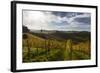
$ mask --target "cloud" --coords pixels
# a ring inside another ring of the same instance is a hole
[[[71,12],[58,12],[56,11],[51,13],[57,16],[64,17],[66,16],[68,18],[74,17],[74,16],[82,14],[83,13]]]
[[[77,22],[84,23],[85,25],[90,24],[92,23],[90,21],[92,20],[88,17],[83,17],[85,18],[76,18],[73,20]]]
[[[31,29],[35,30],[33,29],[38,30],[47,28],[48,30],[49,24],[48,23],[52,22],[50,21],[54,19],[54,16],[49,13],[48,14],[48,15],[43,12],[39,11],[23,11],[23,25],[27,26],[30,30]]]
[[[75,12],[60,12],[46,11],[23,11],[23,25],[27,26],[29,29],[34,30],[42,30],[40,29],[47,30],[57,30],[72,31],[70,30],[77,31],[83,31],[85,30],[90,31],[91,17],[90,13],[81,13],[77,12],[79,13]]]

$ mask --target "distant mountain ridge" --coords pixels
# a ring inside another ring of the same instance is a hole
[[[88,31],[66,31],[54,30],[30,30],[30,32],[39,33],[55,33],[59,32],[66,33],[73,33],[86,32],[90,32]]]
[[[22,29],[23,27],[23,32],[28,32],[41,33],[47,33],[45,34],[50,33],[54,33],[58,32],[67,33],[73,33],[86,32],[91,32],[89,31],[65,31],[61,30],[63,31],[59,30],[43,30],[45,29],[38,30],[28,29],[28,27],[24,25],[23,25]]]

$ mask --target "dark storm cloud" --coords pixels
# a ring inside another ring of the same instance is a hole
[[[51,13],[57,16],[64,17],[68,17],[69,18],[75,16],[77,14],[74,12],[53,12]]]
[[[78,12],[78,13],[75,14],[79,15],[83,15],[85,13],[83,13]]]
[[[82,17],[78,18],[75,18],[74,21],[86,24],[91,24],[91,18],[90,17],[86,17],[80,18]]]
[[[75,30],[84,30],[82,31],[86,30],[89,31],[90,29],[91,20],[91,16],[90,13],[80,12],[52,12],[52,15],[54,15],[58,18],[60,18],[60,20],[56,19],[58,20],[52,22],[53,26],[55,26],[60,29],[64,29],[64,27],[66,31],[68,29]],[[88,27],[88,28],[87,29],[87,27]]]
[[[81,15],[85,13],[82,13],[78,12],[80,13],[74,12],[55,12],[57,11],[51,13],[57,16],[70,18],[76,16],[77,15]]]

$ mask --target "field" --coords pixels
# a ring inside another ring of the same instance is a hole
[[[23,39],[22,44],[23,42],[22,48],[23,46],[22,50],[23,62],[39,62],[54,61],[64,61],[79,60],[86,60],[91,58],[91,47],[90,32],[84,31],[56,31],[52,30],[52,31],[45,30],[41,30],[39,31],[27,31],[29,32],[24,31],[23,34]]]

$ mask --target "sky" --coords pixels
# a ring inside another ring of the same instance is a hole
[[[51,11],[33,11],[23,10],[23,25],[28,27],[28,29],[33,30],[42,30],[40,29],[45,30],[52,30],[67,31],[90,31],[91,19],[91,15],[90,13],[80,12],[65,12]]]

